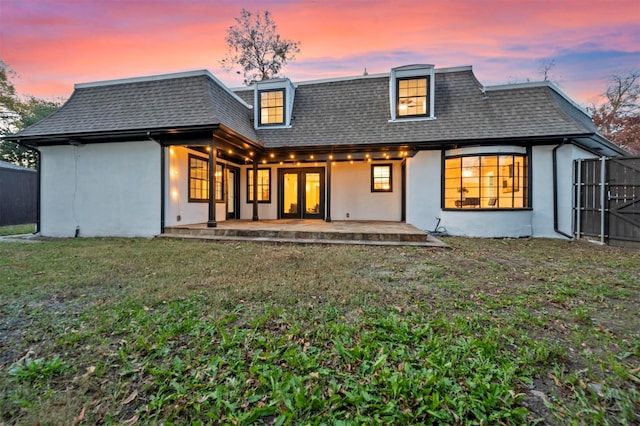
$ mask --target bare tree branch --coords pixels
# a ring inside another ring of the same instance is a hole
[[[240,17],[235,19],[236,23],[228,29],[225,40],[228,46],[227,56],[219,62],[225,70],[230,71],[239,66],[243,73],[244,83],[248,85],[258,80],[263,80],[275,77],[289,61],[295,59],[295,55],[300,52],[300,42],[289,40],[283,40],[277,32],[276,24],[273,20],[269,11],[260,12],[253,14],[245,9],[242,9]]]

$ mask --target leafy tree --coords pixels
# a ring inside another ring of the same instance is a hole
[[[228,28],[226,39],[228,46],[227,56],[219,62],[228,72],[239,65],[242,70],[245,84],[249,85],[258,80],[263,80],[275,77],[288,62],[294,59],[296,54],[300,52],[300,42],[282,39],[277,32],[276,25],[268,11],[260,12],[254,14],[242,8],[240,18],[235,18],[236,24]]]
[[[13,121],[17,118],[15,111],[17,108],[17,103],[18,99],[16,95],[15,88],[11,80],[16,74],[12,69],[8,68],[4,62],[0,60],[0,136],[9,133],[9,127]]]
[[[588,108],[592,114],[593,121],[601,132],[613,142],[632,153],[640,156],[640,71],[632,70],[623,75],[615,74],[610,77],[608,88],[602,96],[605,100],[599,104],[594,104]]]
[[[0,135],[5,135],[17,132],[39,121],[54,112],[60,107],[60,103],[31,96],[21,99],[17,94],[12,80],[17,74],[0,60]],[[36,168],[36,157],[35,152],[9,141],[0,141],[0,160],[11,162],[23,166]]]

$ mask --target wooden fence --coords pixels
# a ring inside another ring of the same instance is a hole
[[[607,158],[583,160],[576,160],[574,164],[574,214],[574,234],[578,239],[586,237],[599,239],[603,243],[619,246],[635,247],[640,248],[640,157],[634,158]]]
[[[37,202],[38,180],[37,171],[24,168],[4,166],[0,166],[0,226],[14,225],[18,224],[35,223],[37,219]]]

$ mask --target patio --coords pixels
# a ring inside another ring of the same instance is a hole
[[[346,244],[369,245],[406,246],[439,247],[448,247],[444,243],[426,232],[404,222],[372,221],[339,221],[327,222],[320,220],[301,220],[284,219],[255,221],[247,220],[230,220],[218,222],[216,228],[208,228],[205,223],[167,227],[161,237],[206,240],[236,240],[259,241],[311,244]]]

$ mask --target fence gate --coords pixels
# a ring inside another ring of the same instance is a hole
[[[598,159],[576,160],[574,164],[574,184],[575,188],[574,197],[574,235],[579,239],[584,237],[597,238],[603,243],[607,243],[611,245],[634,247],[640,248],[640,158],[603,158]]]

